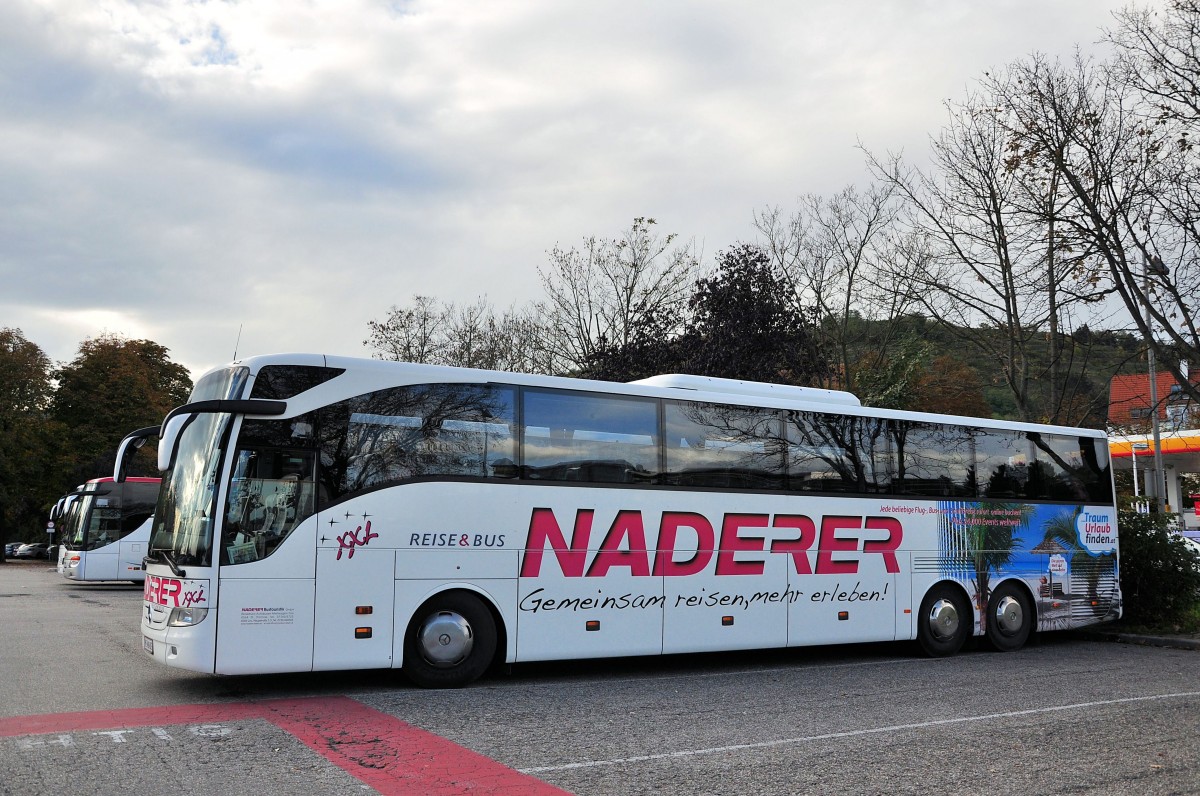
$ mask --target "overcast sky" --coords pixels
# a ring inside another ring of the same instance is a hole
[[[0,15],[0,327],[17,327],[54,360],[71,360],[83,339],[106,333],[155,340],[195,374],[239,356],[292,350],[366,356],[367,324],[418,293],[460,303],[484,295],[499,309],[541,297],[537,269],[551,247],[620,234],[636,215],[655,217],[660,231],[695,240],[708,258],[737,242],[753,242],[752,213],[769,205],[790,209],[802,193],[830,194],[867,178],[858,142],[876,152],[899,150],[917,164],[946,117],[943,101],[961,98],[981,73],[1037,51],[1069,57],[1076,46],[1093,53],[1119,2],[1105,0],[793,0],[775,2],[506,0],[294,0],[2,0]]]

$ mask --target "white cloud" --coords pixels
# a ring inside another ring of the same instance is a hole
[[[226,361],[243,324],[240,354],[299,349],[365,355],[366,323],[418,292],[460,302],[484,293],[501,306],[538,297],[537,269],[552,246],[620,232],[635,215],[655,216],[664,230],[699,239],[708,254],[751,236],[751,211],[810,192],[831,193],[865,176],[858,143],[917,154],[944,120],[943,100],[956,97],[984,70],[1039,50],[1065,55],[1096,40],[1120,2],[1007,0],[984,4],[853,0],[819,3],[771,2],[556,3],[543,0],[289,3],[85,0],[20,0],[0,6],[0,105],[11,110],[0,116],[0,277],[5,285],[0,325],[19,327],[55,359],[71,358],[80,339],[104,330],[157,340],[192,370]]]

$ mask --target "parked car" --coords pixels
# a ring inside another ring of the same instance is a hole
[[[5,545],[5,556],[9,558],[14,557],[18,549],[26,543],[20,542],[10,542]]]
[[[13,558],[24,559],[29,559],[48,558],[49,554],[49,547],[48,543],[27,543],[18,548]]]

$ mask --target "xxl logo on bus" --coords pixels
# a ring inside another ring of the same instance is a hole
[[[900,572],[896,552],[903,539],[903,526],[896,517],[824,515],[819,525],[807,515],[731,513],[722,517],[719,533],[705,515],[689,512],[664,512],[658,527],[656,550],[647,544],[647,529],[640,510],[619,510],[589,564],[588,558],[593,530],[594,510],[578,509],[569,543],[552,508],[534,508],[520,573],[521,577],[539,577],[544,555],[548,546],[565,577],[604,577],[612,569],[627,569],[632,576],[690,576],[705,571],[716,557],[716,575],[761,575],[764,571],[765,559],[738,559],[737,553],[780,553],[790,556],[796,574],[855,574],[864,555],[879,555],[888,573]],[[675,550],[681,531],[695,537],[696,545]],[[785,531],[789,539],[772,538],[772,529]]]

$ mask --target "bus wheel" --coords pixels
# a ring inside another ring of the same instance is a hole
[[[923,601],[918,618],[917,636],[921,647],[929,656],[938,657],[954,655],[961,649],[970,632],[972,624],[972,614],[969,603],[961,591],[949,585],[943,584],[932,588]]]
[[[987,639],[994,648],[1001,651],[1012,651],[1021,648],[1027,641],[1031,632],[1034,618],[1029,599],[1023,590],[1009,581],[1000,585],[990,596],[986,626]]]
[[[405,636],[403,671],[416,685],[426,688],[452,688],[464,686],[481,676],[491,663],[496,649],[496,627],[491,613],[478,598],[466,592],[449,592],[430,599],[414,615]]]

